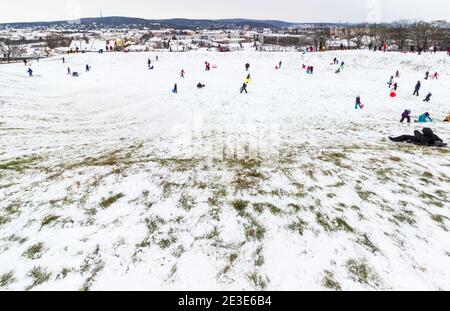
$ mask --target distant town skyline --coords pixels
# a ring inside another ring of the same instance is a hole
[[[271,0],[249,0],[245,1],[231,0],[224,1],[214,0],[207,1],[195,0],[131,0],[125,1],[109,0],[42,0],[38,1],[28,0],[16,0],[3,5],[0,17],[0,23],[72,20],[84,17],[115,16],[124,16],[151,19],[181,18],[200,19],[242,18],[255,19],[275,19],[292,22],[388,22],[405,19],[413,20],[418,19],[428,21],[442,19],[450,20],[450,5],[448,0],[437,0],[419,1],[397,0],[393,1],[385,0],[279,0],[275,2]]]

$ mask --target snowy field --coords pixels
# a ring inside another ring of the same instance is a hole
[[[58,58],[45,59],[31,64],[35,76],[29,79],[24,64],[0,65],[0,290],[429,290],[450,290],[450,150],[391,143],[386,137],[392,135],[411,134],[424,126],[399,123],[401,112],[409,107],[415,117],[428,111],[435,120],[431,127],[445,142],[450,142],[449,124],[441,122],[450,110],[450,57],[443,53],[424,55],[359,51],[311,54],[238,52],[225,54],[198,51],[191,53],[159,53],[159,62],[152,53],[83,54],[66,56],[66,65]],[[390,98],[386,82],[398,69],[401,73],[397,98]],[[249,94],[238,94],[247,73],[244,68],[246,61],[251,64]],[[335,74],[336,66],[330,65],[334,56],[347,64],[342,74]],[[440,72],[440,80],[423,80],[426,70]],[[422,80],[421,97],[411,96],[417,80]],[[354,100],[359,95],[366,107],[362,110],[354,110]],[[315,66],[314,76],[306,74],[301,64]],[[78,78],[67,76],[67,66],[82,74]],[[430,103],[421,102],[428,91],[434,93]],[[205,60],[218,67],[204,72]],[[153,59],[154,70],[147,70],[147,58]],[[196,88],[198,81],[207,85],[202,91]],[[171,93],[174,83],[178,83],[178,94]],[[84,72],[85,63],[92,66],[92,72]],[[273,69],[279,61],[283,62],[281,70]],[[179,75],[182,68],[187,72],[184,80]]]

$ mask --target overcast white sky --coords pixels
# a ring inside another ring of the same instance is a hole
[[[278,19],[294,22],[343,22],[390,21],[402,19],[419,19],[428,20],[445,19],[450,20],[450,0],[11,0],[1,0],[0,11],[0,23],[30,21],[48,21],[74,19],[81,17],[98,17],[101,9],[104,16],[122,16],[139,17],[151,19],[184,17],[189,18],[204,18],[208,19],[229,18]]]

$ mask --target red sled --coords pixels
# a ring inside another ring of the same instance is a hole
[[[395,98],[397,94],[395,93],[397,92],[391,92],[390,95],[390,97]]]

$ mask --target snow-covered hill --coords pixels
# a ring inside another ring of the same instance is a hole
[[[388,135],[410,134],[423,126],[398,123],[403,109],[412,109],[414,117],[428,111],[435,120],[431,127],[446,143],[450,141],[449,124],[440,122],[450,110],[450,57],[443,53],[423,55],[359,51],[309,54],[240,52],[224,54],[200,52],[180,54],[150,54],[139,53],[83,54],[66,56],[66,65],[57,57],[32,63],[35,77],[29,78],[22,63],[0,66],[0,290],[107,290],[111,289],[168,290],[295,290],[450,289],[450,150],[390,143]],[[386,83],[396,70],[400,71],[398,98],[390,98]],[[251,82],[248,94],[238,94],[247,73],[243,67],[246,62],[250,63]],[[335,74],[336,66],[330,65],[334,56],[347,64],[342,74]],[[418,79],[423,83],[420,98],[410,96]],[[439,80],[423,80],[426,70],[442,74]],[[354,99],[360,95],[366,108],[354,110]],[[302,64],[315,66],[315,75],[308,75],[301,68]],[[77,78],[66,76],[67,66],[82,74]],[[428,91],[434,93],[430,103],[421,102]],[[205,60],[218,67],[204,72]],[[147,58],[152,58],[155,70],[147,70]],[[196,88],[198,81],[207,85],[202,91]],[[85,63],[92,66],[92,72],[84,73]],[[178,94],[171,93],[174,83],[178,83]],[[187,72],[184,80],[178,76],[182,68]],[[273,69],[279,61],[283,62],[281,70]]]

